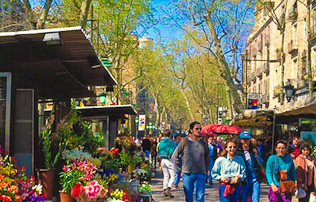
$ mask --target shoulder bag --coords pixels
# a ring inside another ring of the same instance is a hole
[[[280,167],[278,156],[276,156],[278,162],[280,177],[280,187],[281,193],[292,193],[294,189],[296,186],[295,182],[291,180],[288,180],[287,177],[287,170],[281,170]]]

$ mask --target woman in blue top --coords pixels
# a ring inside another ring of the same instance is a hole
[[[244,161],[241,157],[236,155],[237,143],[233,140],[227,140],[225,150],[221,153],[221,157],[217,158],[215,162],[214,166],[212,170],[212,175],[213,179],[219,181],[219,192],[220,202],[236,202],[239,200],[241,188],[240,182],[244,180],[246,176],[246,172],[245,171],[246,167]]]
[[[246,168],[246,175],[247,175],[246,179],[242,184],[242,193],[240,202],[246,202],[248,201],[248,197],[250,194],[251,198],[251,202],[259,202],[260,200],[260,183],[258,177],[259,179],[259,171],[260,167],[254,154],[253,153],[252,149],[253,147],[251,143],[251,132],[249,131],[244,131],[239,134],[239,138],[241,143],[240,147],[240,151],[236,154],[242,157],[245,162]]]
[[[280,140],[278,141],[277,141],[275,149],[277,154],[275,155],[271,155],[268,160],[266,166],[266,175],[268,184],[270,185],[269,190],[269,200],[272,202],[290,202],[292,198],[292,193],[281,193],[280,188],[280,183],[279,174],[279,169],[282,170],[287,170],[287,180],[297,181],[296,180],[296,175],[295,168],[292,157],[286,153],[287,144],[284,140]]]

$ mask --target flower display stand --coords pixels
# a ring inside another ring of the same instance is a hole
[[[138,198],[138,202],[152,202],[153,200],[152,199],[152,195],[148,194],[140,194]]]

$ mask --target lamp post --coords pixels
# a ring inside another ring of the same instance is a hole
[[[287,101],[290,102],[294,94],[294,87],[295,86],[291,85],[291,83],[289,78],[286,86],[284,86],[285,94]]]
[[[103,91],[102,91],[99,96],[101,104],[104,104],[106,101],[106,93]]]

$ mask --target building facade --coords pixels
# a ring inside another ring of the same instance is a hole
[[[288,102],[295,103],[307,99],[309,95],[308,86],[308,59],[311,63],[313,83],[316,79],[315,75],[316,67],[316,28],[316,19],[315,17],[316,1],[309,1],[309,6],[307,1],[281,0],[267,1],[261,0],[262,2],[257,3],[255,13],[255,25],[253,31],[248,38],[247,47],[244,53],[243,74],[243,87],[247,100],[252,97],[259,97],[259,108],[266,109],[280,109],[284,110],[289,106]],[[295,95],[289,102],[285,97],[285,86],[292,85],[295,90]],[[310,9],[310,29],[308,26],[308,9]],[[307,55],[309,46],[311,51],[311,58]]]

